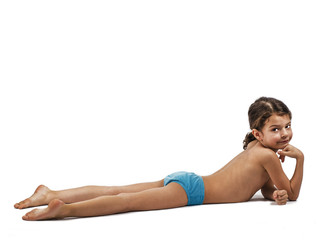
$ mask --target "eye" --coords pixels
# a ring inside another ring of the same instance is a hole
[[[287,125],[286,127],[287,129],[291,128],[291,125]]]
[[[272,130],[273,132],[277,132],[278,130],[278,128],[273,128]]]

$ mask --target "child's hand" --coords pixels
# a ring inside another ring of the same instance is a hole
[[[282,162],[284,162],[285,156],[291,157],[292,158],[296,158],[303,157],[303,153],[300,150],[293,146],[289,144],[290,145],[288,145],[283,149],[282,149],[277,152],[280,156],[279,157]]]
[[[273,194],[273,197],[277,204],[280,205],[284,205],[286,204],[288,199],[288,195],[286,190],[275,190]]]

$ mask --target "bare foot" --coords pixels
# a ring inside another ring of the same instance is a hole
[[[53,199],[49,204],[47,208],[41,209],[35,209],[25,214],[22,218],[24,220],[33,221],[37,220],[52,219],[58,219],[63,218],[62,211],[61,211],[65,204],[64,202],[58,199]]]
[[[23,209],[25,208],[39,206],[44,205],[49,203],[49,194],[51,191],[49,188],[43,185],[40,185],[35,191],[33,195],[30,197],[20,202],[15,204],[14,207],[18,209]]]

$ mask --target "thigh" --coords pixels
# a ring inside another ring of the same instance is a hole
[[[167,186],[145,190],[140,192],[134,193],[125,194],[124,196],[128,203],[129,210],[131,211],[154,210],[172,208],[181,207],[187,205],[188,199],[185,190],[177,183],[171,183],[167,185]]]

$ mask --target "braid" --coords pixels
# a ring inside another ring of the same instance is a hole
[[[253,132],[248,132],[250,133],[247,133],[244,140],[243,141],[243,149],[246,150],[249,143],[255,140],[256,140],[256,139],[252,133]]]

